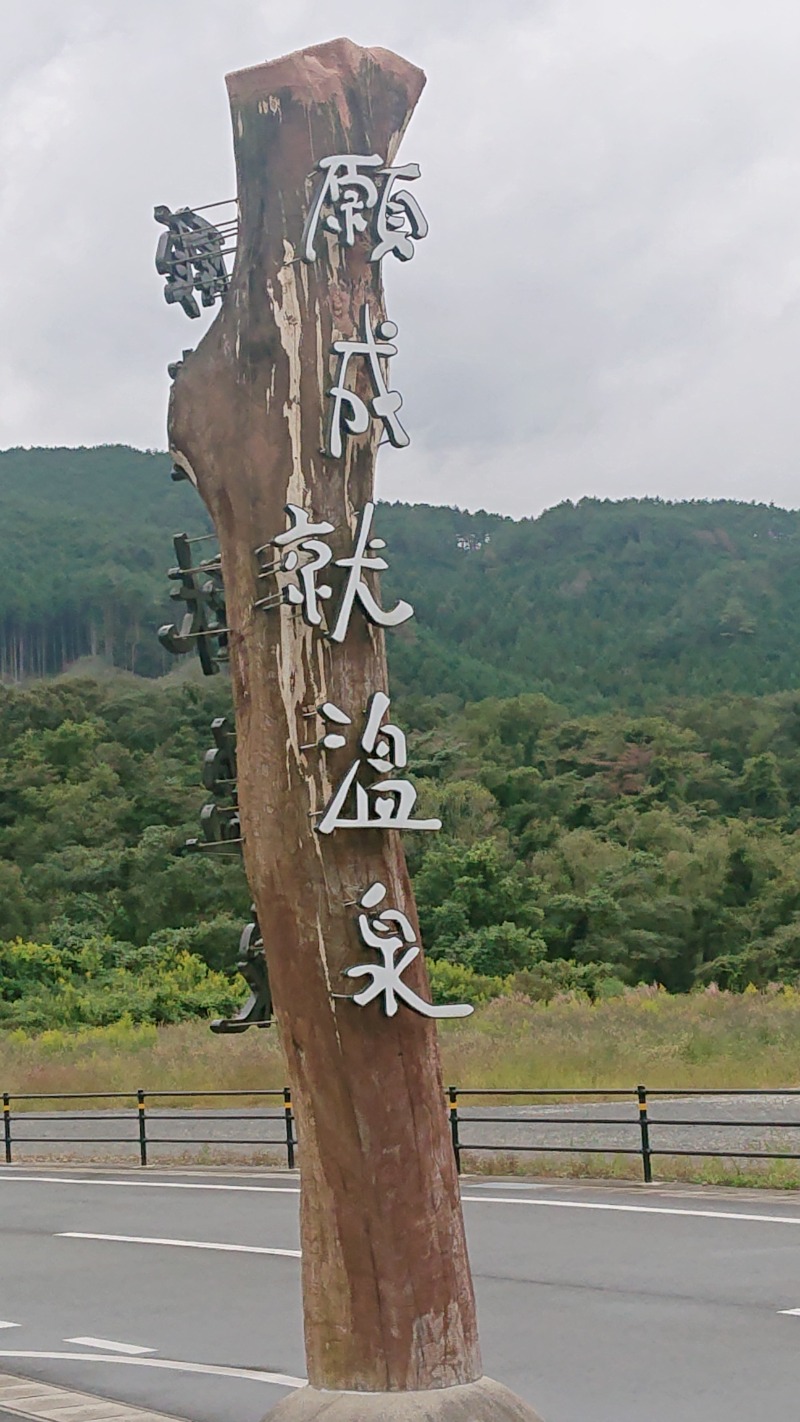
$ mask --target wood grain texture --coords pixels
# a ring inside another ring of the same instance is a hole
[[[399,833],[341,830],[325,838],[314,833],[313,820],[352,761],[354,746],[325,755],[299,748],[319,732],[301,709],[329,699],[349,712],[358,730],[370,692],[388,687],[383,634],[356,614],[345,644],[334,647],[287,611],[252,611],[260,592],[252,550],[286,527],[285,504],[292,501],[335,525],[334,557],[350,551],[358,512],[372,495],[378,430],[347,440],[341,461],[322,455],[332,373],[331,342],[358,334],[365,300],[377,318],[385,314],[380,268],[369,264],[367,239],[346,252],[321,236],[313,267],[297,260],[317,160],[335,152],[380,153],[391,162],[424,83],[423,73],[396,55],[340,39],[228,77],[241,214],[232,284],[213,326],[177,373],[170,406],[169,431],[173,456],[195,482],[219,533],[228,612],[245,863],[265,940],[275,1005],[287,1055],[301,1143],[303,1286],[309,1379],[316,1387],[372,1391],[436,1388],[473,1381],[481,1372],[473,1297],[457,1183],[444,1106],[435,1024],[404,1008],[387,1020],[377,1002],[362,1010],[330,996],[349,987],[342,969],[365,958],[347,901],[376,878],[388,885],[390,901],[417,921]],[[428,995],[421,957],[406,974],[411,987]]]

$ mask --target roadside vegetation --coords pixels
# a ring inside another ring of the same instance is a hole
[[[405,708],[422,810],[442,819],[442,833],[406,839],[435,998],[477,1003],[511,995],[543,1003],[570,995],[602,1003],[640,984],[662,986],[675,996],[714,984],[734,992],[800,981],[800,693],[769,697],[682,702],[663,714],[633,717],[618,710],[576,717],[538,693],[452,708],[418,697]],[[149,682],[125,677],[103,681],[63,678],[22,689],[0,687],[0,1032],[108,1027],[122,1018],[156,1026],[228,1013],[244,993],[232,969],[250,898],[239,860],[183,853],[205,797],[199,780],[211,718],[228,710],[226,686],[185,681]]]
[[[468,1088],[496,1088],[491,1106],[520,1103],[502,1092],[521,1087],[546,1091],[591,1090],[602,1100],[604,1089],[632,1089],[642,1080],[649,1090],[781,1088],[800,1085],[800,993],[793,986],[733,993],[712,987],[677,996],[655,988],[627,989],[612,998],[594,1000],[572,993],[541,1002],[506,995],[477,1007],[472,1018],[440,1024],[444,1079],[463,1090],[462,1108],[471,1106]],[[0,1033],[0,1089],[12,1093],[14,1117],[27,1110],[126,1109],[134,1120],[135,1091],[167,1093],[149,1106],[230,1109],[232,1101],[212,1094],[229,1090],[254,1093],[237,1098],[236,1110],[254,1105],[281,1112],[282,1104],[255,1094],[259,1091],[280,1091],[287,1080],[277,1032],[265,1029],[231,1037],[215,1037],[199,1019],[159,1027],[124,1016],[110,1026],[51,1030],[31,1035],[20,1029]],[[508,1176],[641,1180],[639,1155],[564,1152],[520,1154],[500,1151],[472,1153],[463,1152],[464,1171]],[[655,1179],[698,1184],[800,1189],[800,1161],[658,1157],[654,1160]],[[281,1151],[190,1144],[171,1164],[282,1165]],[[67,1143],[33,1149],[46,1159],[86,1160]],[[53,1099],[62,1093],[126,1093],[128,1102]],[[34,1102],[13,1101],[14,1092],[54,1097]],[[181,1091],[203,1092],[189,1103],[177,1096]],[[118,1148],[117,1157],[130,1163],[131,1146]],[[769,1149],[781,1149],[781,1134],[776,1132]]]
[[[800,1086],[800,991],[786,987],[738,994],[709,989],[674,997],[659,989],[637,988],[605,1001],[566,996],[544,1003],[508,996],[478,1007],[471,1018],[440,1024],[445,1083],[468,1087],[563,1089],[633,1088],[641,1080],[651,1089],[775,1087]],[[217,1038],[202,1021],[158,1027],[124,1018],[112,1025],[73,1032],[57,1028],[31,1036],[18,1029],[0,1034],[0,1090],[36,1092],[91,1091],[269,1089],[285,1085],[285,1069],[276,1031],[270,1029]]]

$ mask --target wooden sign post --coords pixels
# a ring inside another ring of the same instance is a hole
[[[413,1403],[415,1418],[534,1418],[532,1411],[508,1390],[482,1377],[473,1294],[433,1019],[419,936],[399,830],[435,827],[415,817],[401,731],[390,720],[383,628],[412,615],[408,603],[384,610],[374,569],[383,556],[371,528],[375,455],[381,437],[402,445],[405,436],[389,372],[396,331],[384,309],[380,248],[404,261],[427,227],[408,185],[417,174],[393,167],[399,143],[424,84],[422,72],[395,54],[339,39],[229,76],[239,203],[238,249],[231,281],[214,324],[176,371],[169,416],[170,446],[175,462],[194,483],[213,517],[220,545],[236,723],[239,809],[245,866],[264,938],[274,1005],[286,1052],[300,1143],[302,1272],[309,1387],[281,1402],[275,1412],[346,1421],[399,1415]],[[363,962],[384,941],[383,968]]]

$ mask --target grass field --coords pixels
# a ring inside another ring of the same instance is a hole
[[[444,1079],[463,1088],[629,1088],[642,1081],[651,1089],[785,1087],[800,1083],[800,992],[790,988],[737,995],[712,990],[674,998],[659,990],[640,988],[598,1003],[570,1000],[539,1004],[522,999],[499,999],[478,1009],[471,1018],[440,1025]],[[285,1084],[285,1068],[276,1030],[270,1029],[228,1037],[213,1036],[205,1023],[193,1022],[161,1028],[139,1027],[124,1021],[111,1027],[71,1034],[56,1030],[32,1038],[15,1031],[0,1037],[0,1089],[16,1093],[206,1090],[275,1088]]]

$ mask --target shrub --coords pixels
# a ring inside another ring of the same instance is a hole
[[[516,972],[512,979],[514,991],[536,1001],[548,1002],[563,993],[582,994],[590,1000],[620,996],[626,991],[626,986],[617,975],[612,965],[592,962],[581,965],[574,960],[559,959],[549,962],[539,962],[533,968]]]
[[[203,960],[180,945],[180,930],[172,943],[168,933],[158,934],[158,940],[139,948],[107,938],[89,937],[81,945],[75,934],[67,947],[17,941],[0,945],[0,1028],[21,1028],[27,1032],[45,1032],[82,1027],[105,1027],[113,1023],[144,1024],[175,1023],[196,1016],[227,1015],[237,1008],[244,991],[224,974],[211,970]]]
[[[466,966],[440,959],[428,960],[427,964],[433,1000],[436,1004],[465,1003],[477,1005],[506,994],[509,988],[507,979],[478,973]]]

